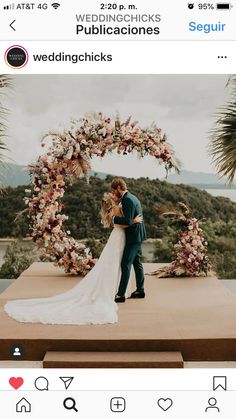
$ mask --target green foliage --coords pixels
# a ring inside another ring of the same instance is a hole
[[[17,241],[15,241],[9,245],[4,256],[4,262],[0,269],[0,278],[9,279],[16,278],[34,262],[38,258],[32,254],[32,247],[33,249],[32,243],[26,245],[21,243]]]
[[[173,245],[177,242],[177,230],[170,226],[170,221],[157,214],[156,208],[168,205],[175,205],[180,201],[184,202],[193,209],[194,217],[199,218],[207,217],[208,221],[204,225],[204,229],[209,246],[209,256],[213,262],[213,267],[220,278],[236,278],[236,204],[226,198],[212,196],[208,193],[187,185],[174,185],[165,181],[153,180],[146,178],[137,179],[126,179],[130,191],[137,195],[142,203],[148,237],[164,240],[157,243],[154,258],[155,262],[169,262],[172,258]],[[107,176],[106,180],[96,177],[91,177],[89,185],[85,179],[80,179],[66,191],[64,198],[65,212],[69,217],[66,227],[76,239],[86,239],[94,257],[98,257],[110,233],[110,229],[103,229],[100,220],[100,204],[103,193],[109,189],[112,176]],[[25,237],[28,232],[28,219],[26,213],[15,222],[16,213],[24,209],[25,186],[19,186],[15,188],[8,187],[0,197],[0,237]],[[95,240],[100,240],[100,243]]]
[[[87,240],[86,240],[85,244],[90,250],[94,259],[98,259],[99,258],[102,251],[106,243],[106,239],[104,238],[103,238],[100,240],[92,238]]]
[[[178,237],[177,231],[170,227],[168,227],[166,236],[155,244],[155,248],[153,256],[153,262],[160,263],[167,263],[173,260],[174,245],[177,243]]]
[[[3,192],[0,196],[0,238],[13,237],[17,238],[24,237],[29,232],[28,223],[28,219],[26,215],[22,216],[16,223],[15,219],[17,212],[18,212],[26,208],[23,199],[26,194],[25,191],[25,186],[19,186],[15,188],[9,187],[5,188]]]
[[[226,222],[222,221],[214,222],[209,221],[202,224],[205,236],[208,243],[208,255],[213,265],[212,269],[214,270],[219,278],[226,279],[236,279],[236,221],[232,221]],[[157,243],[155,246],[154,257],[154,262],[171,262],[174,258],[172,253],[173,249],[173,245],[177,242],[177,236],[173,234],[173,229],[167,229],[166,234],[162,241]]]
[[[167,205],[175,205],[180,201],[184,202],[193,209],[196,218],[206,217],[213,222],[223,222],[227,223],[236,219],[236,203],[231,202],[228,198],[220,197],[213,197],[208,193],[187,185],[177,185],[171,184],[165,181],[153,180],[146,178],[138,179],[126,179],[129,188],[131,192],[138,196],[142,203],[148,237],[155,238],[161,238],[166,236],[166,230],[170,222],[157,214],[156,207]],[[100,205],[102,196],[105,191],[109,190],[112,177],[108,176],[105,180],[92,176],[88,185],[85,179],[80,179],[71,187],[66,192],[63,200],[65,205],[65,213],[69,216],[69,220],[65,224],[73,236],[78,239],[91,238],[100,239],[105,236],[107,238],[109,234],[109,230],[105,230],[102,226],[100,220]],[[26,214],[21,218],[15,222],[16,213],[24,209],[23,197],[26,195],[25,190],[25,186],[19,186],[15,188],[10,187],[6,188],[4,195],[0,197],[0,237],[25,237],[28,231],[28,219]]]
[[[205,235],[208,242],[209,257],[210,257],[213,263],[213,268],[216,272],[219,278],[232,279],[236,279],[236,222],[231,221],[227,223],[221,222],[213,223],[209,221],[205,226]]]
[[[5,160],[5,156],[4,153],[7,149],[6,142],[5,144],[6,130],[6,126],[5,121],[7,112],[1,102],[0,103],[0,166],[2,165]],[[11,81],[11,80],[9,76],[2,74],[0,74],[0,99],[3,94],[5,94],[6,88],[10,87]]]
[[[236,172],[236,143],[235,139],[236,121],[236,75],[232,75],[228,83],[232,89],[231,96],[227,103],[218,111],[217,118],[214,128],[212,130],[211,137],[210,150],[218,172],[220,176],[226,176],[229,183],[233,183]]]

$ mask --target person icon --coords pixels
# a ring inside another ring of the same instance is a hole
[[[205,412],[208,412],[211,408],[211,410],[215,409],[214,410],[216,409],[219,413],[220,411],[220,409],[218,407],[217,405],[216,407],[217,401],[216,399],[212,397],[212,399],[211,397],[208,401],[208,405],[209,405],[205,410]]]
[[[23,345],[21,343],[15,342],[9,349],[10,356],[15,360],[20,360],[24,359],[25,350],[24,349]]]
[[[20,348],[18,347],[17,347],[14,349],[13,356],[21,356]]]

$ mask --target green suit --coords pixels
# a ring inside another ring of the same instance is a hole
[[[132,264],[134,268],[136,279],[137,290],[141,292],[144,291],[144,273],[142,263],[142,251],[141,244],[147,237],[144,222],[137,224],[133,224],[133,220],[137,215],[142,214],[142,209],[141,204],[137,197],[127,191],[121,199],[123,215],[122,217],[114,216],[114,224],[127,225],[129,226],[125,228],[126,242],[121,263],[121,271],[122,271],[120,284],[119,286],[118,295],[124,297],[126,291],[130,275]]]

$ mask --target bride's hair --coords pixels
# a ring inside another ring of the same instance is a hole
[[[105,229],[111,226],[111,224],[112,214],[111,214],[115,204],[113,199],[111,193],[105,192],[107,193],[104,193],[101,204],[101,209],[100,213],[101,217],[101,223]]]

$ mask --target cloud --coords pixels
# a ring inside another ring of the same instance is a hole
[[[211,161],[207,153],[208,133],[214,121],[213,116],[216,111],[229,97],[230,89],[225,89],[228,75],[19,75],[13,77],[14,90],[5,100],[5,104],[10,111],[9,120],[9,141],[10,155],[18,164],[26,164],[36,159],[38,154],[42,151],[40,147],[40,139],[45,132],[55,128],[68,126],[71,117],[78,118],[91,111],[101,111],[110,116],[114,116],[118,109],[122,118],[126,118],[130,115],[144,127],[154,121],[168,134],[169,139],[182,162],[184,168],[197,171],[212,171]],[[145,176],[155,177],[164,175],[164,170],[159,168],[153,159],[148,159],[138,162],[135,156],[124,158],[113,156],[100,162],[97,158],[93,162],[93,169],[98,171],[110,172],[134,177]]]

